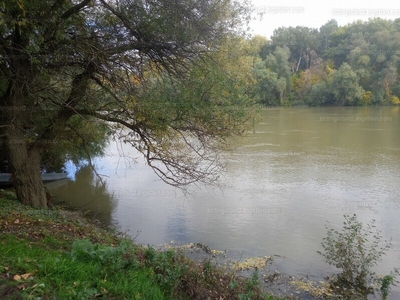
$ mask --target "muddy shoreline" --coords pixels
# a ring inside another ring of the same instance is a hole
[[[286,258],[276,255],[258,257],[242,258],[236,253],[231,253],[227,251],[215,250],[202,243],[193,243],[182,245],[176,245],[172,243],[171,244],[161,245],[157,249],[164,250],[172,248],[181,252],[188,258],[197,262],[208,260],[215,265],[223,269],[225,268],[233,271],[241,277],[250,278],[256,270],[262,288],[277,297],[285,297],[286,299],[312,300],[321,298],[313,296],[309,291],[305,290],[309,286],[315,286],[316,284],[309,280],[308,276],[294,276],[281,272],[276,262]],[[304,288],[299,288],[300,285]]]

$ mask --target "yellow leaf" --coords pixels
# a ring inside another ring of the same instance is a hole
[[[21,280],[21,276],[17,275],[14,275],[13,279],[17,281]]]
[[[25,280],[29,278],[29,277],[33,275],[33,273],[26,273],[20,276]]]

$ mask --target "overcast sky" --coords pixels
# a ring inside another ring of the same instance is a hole
[[[250,25],[252,30],[252,34],[257,34],[270,38],[274,29],[279,27],[300,26],[305,26],[313,28],[319,28],[328,21],[335,18],[339,25],[344,25],[360,19],[366,21],[370,18],[379,17],[386,19],[393,19],[400,18],[400,1],[380,0],[362,0],[336,0],[332,1],[312,0],[251,0],[256,11],[265,13],[261,21],[253,21]]]

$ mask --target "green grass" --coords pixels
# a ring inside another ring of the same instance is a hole
[[[257,300],[266,299],[271,300],[276,298],[262,291],[256,275],[249,279],[244,279],[229,271],[217,267],[208,262],[197,262],[191,261],[175,250],[158,251],[150,247],[145,248],[134,244],[122,235],[102,229],[84,219],[79,214],[66,211],[62,209],[48,210],[33,209],[21,205],[9,195],[3,200],[0,189],[0,299],[109,299],[148,299],[152,300],[165,299],[183,300],[190,299],[253,299]]]
[[[154,273],[151,268],[141,268],[129,259],[125,259],[117,252],[113,252],[105,259],[86,259],[71,251],[70,253],[61,251],[46,250],[42,247],[10,236],[2,238],[0,246],[1,250],[0,258],[2,267],[7,269],[10,277],[31,273],[33,274],[26,280],[22,279],[18,281],[7,279],[0,280],[0,286],[11,283],[16,286],[25,285],[20,291],[22,296],[34,299],[50,299],[54,298],[61,299],[89,299],[102,296],[106,299],[170,299],[163,292],[156,282]],[[111,246],[103,246],[103,249],[116,249]]]

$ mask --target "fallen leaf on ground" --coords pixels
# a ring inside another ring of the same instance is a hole
[[[14,275],[13,279],[17,281],[21,280],[21,276],[17,275]]]
[[[26,273],[20,276],[25,280],[29,278],[29,277],[33,275],[33,273]]]

